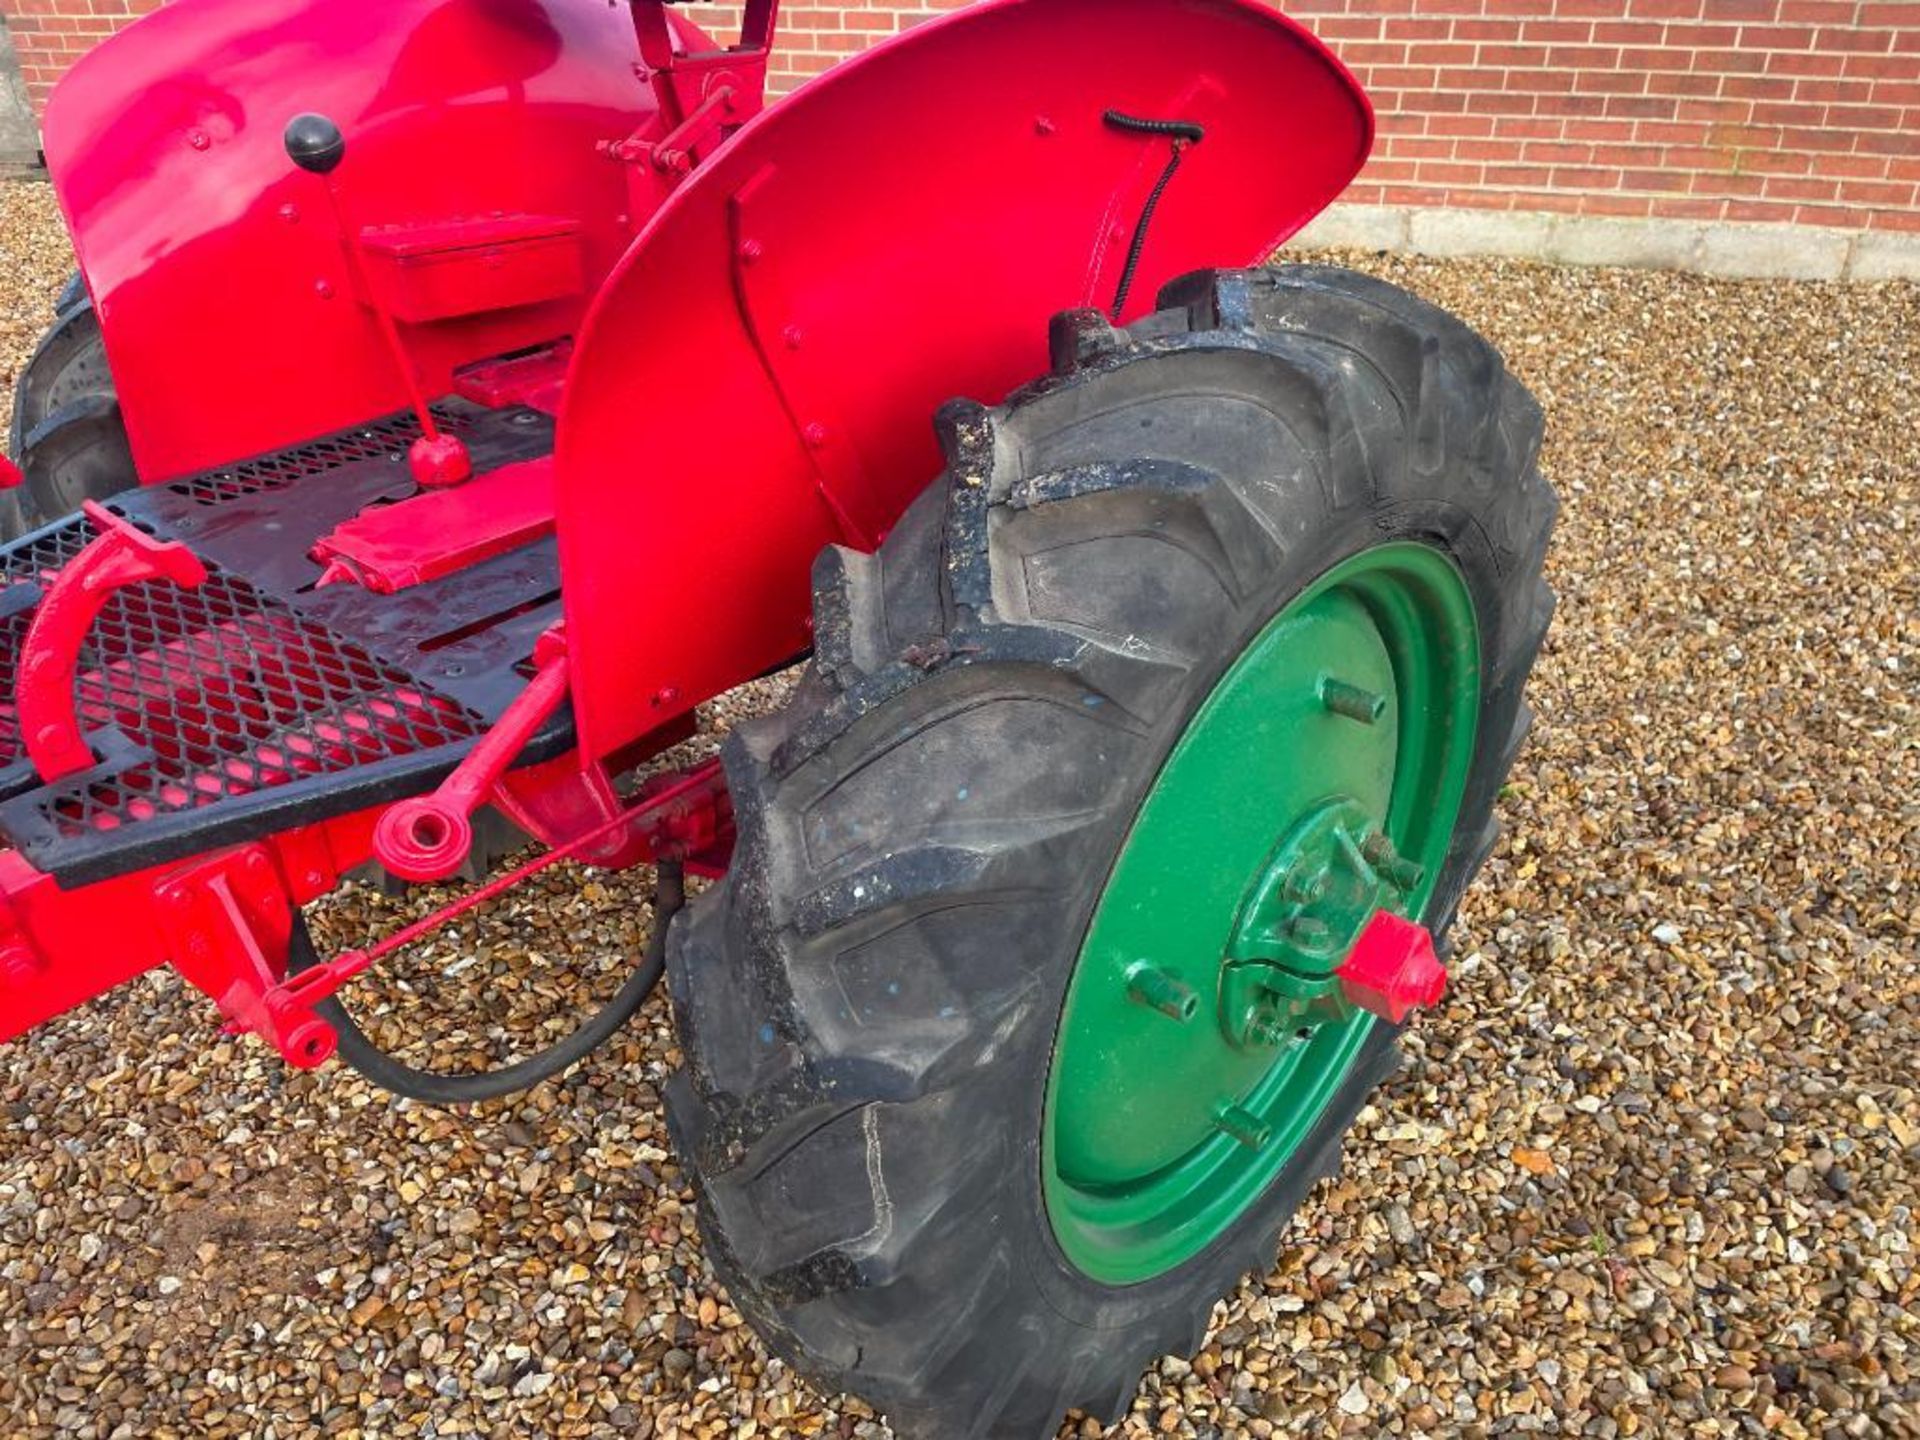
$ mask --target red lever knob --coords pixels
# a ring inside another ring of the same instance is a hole
[[[1402,1024],[1413,1010],[1435,1006],[1444,995],[1449,975],[1434,949],[1431,935],[1424,927],[1382,910],[1371,919],[1338,972],[1348,1002],[1394,1024]]]

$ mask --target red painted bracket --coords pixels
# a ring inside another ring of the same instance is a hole
[[[0,490],[9,490],[17,488],[24,483],[24,474],[12,460],[0,453]]]
[[[730,862],[735,836],[733,803],[720,760],[710,760],[685,773],[657,777],[641,787],[636,797],[637,832],[654,858],[682,861],[693,874],[714,877],[723,876]]]
[[[339,1039],[333,1027],[313,1013],[310,1002],[283,989],[293,921],[292,908],[277,868],[266,849],[255,845],[190,867],[170,878],[156,893],[174,968],[194,986],[213,999],[233,1030],[255,1033],[273,1045],[288,1063],[299,1069],[316,1069],[334,1054]]]
[[[42,780],[48,782],[91,768],[96,762],[82,730],[74,693],[82,645],[104,606],[119,588],[162,579],[191,590],[206,581],[206,566],[181,543],[160,541],[90,499],[82,508],[100,533],[59,574],[42,598],[22,645],[15,701],[24,746]]]
[[[490,797],[539,728],[555,713],[568,694],[570,670],[563,631],[557,626],[542,636],[535,650],[536,675],[483,738],[431,795],[403,801],[388,808],[376,825],[373,838],[374,855],[393,875],[424,884],[450,877],[465,860],[473,844],[472,816]]]
[[[763,109],[767,66],[777,28],[778,0],[746,0],[739,44],[717,51],[689,54],[677,52],[666,14],[667,0],[630,0],[643,65],[669,129],[663,137],[650,141],[637,134],[610,147],[613,155],[624,162],[645,161],[671,181],[691,172],[712,145]]]

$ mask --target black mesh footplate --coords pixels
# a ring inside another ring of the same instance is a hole
[[[207,563],[208,579],[191,591],[161,580],[122,588],[106,602],[83,647],[74,698],[99,766],[42,786],[24,752],[13,702],[21,649],[44,587],[98,532],[78,516],[0,550],[0,832],[37,867],[65,883],[87,882],[422,791],[451,769],[510,700],[517,683],[427,683],[417,671],[441,669],[460,677],[511,674],[551,615],[538,605],[510,613],[487,650],[488,632],[461,637],[460,664],[422,663],[454,647],[437,646],[420,617],[460,611],[457,589],[382,608],[356,586],[269,593],[258,578],[316,571],[304,555],[333,512],[358,509],[357,489],[404,486],[393,456],[415,433],[405,421],[390,421],[247,465],[128,496],[113,506],[149,532],[185,541]],[[275,501],[273,514],[249,513],[222,543],[195,543],[200,524],[168,523],[187,509],[259,504]],[[513,581],[522,593],[546,585],[543,555],[534,547],[480,578],[482,590]],[[510,459],[551,436],[542,416],[535,436],[525,422],[499,436]],[[447,420],[483,432],[500,422],[485,412]],[[291,534],[273,516],[302,514],[310,521]],[[541,754],[564,749],[565,733],[544,735]],[[472,439],[477,460],[505,463]],[[315,504],[302,507],[296,492],[311,485]]]

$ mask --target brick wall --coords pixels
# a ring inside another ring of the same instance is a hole
[[[1357,70],[1380,110],[1381,135],[1374,159],[1348,198],[1358,202],[1711,221],[1774,221],[1920,234],[1920,0],[1291,0],[1282,7],[1314,28]],[[785,91],[849,54],[965,0],[786,0],[774,88]],[[0,0],[13,29],[28,87],[39,98],[74,54],[156,0]],[[719,32],[737,23],[737,5],[690,5],[687,12]]]
[[[0,0],[0,9],[13,36],[22,78],[37,111],[58,78],[77,57],[139,15],[158,7],[162,0]]]

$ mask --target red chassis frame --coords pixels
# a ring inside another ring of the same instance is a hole
[[[0,854],[0,1039],[166,963],[299,1066],[325,1059],[332,1035],[308,1006],[367,960],[346,956],[315,986],[284,982],[291,914],[372,854],[419,876],[445,874],[473,806],[491,797],[558,852],[618,865],[670,854],[722,864],[730,818],[722,781],[710,768],[624,806],[610,780],[681,733],[695,705],[807,649],[810,566],[824,544],[871,548],[940,467],[927,418],[952,396],[994,401],[1046,369],[1048,319],[1062,309],[1110,306],[1137,221],[1168,156],[1168,140],[1107,124],[1110,110],[1205,126],[1145,241],[1126,319],[1145,311],[1159,285],[1187,269],[1258,262],[1345,188],[1371,148],[1372,111],[1351,76],[1304,30],[1253,0],[985,0],[873,49],[763,113],[758,98],[775,5],[753,0],[742,48],[681,56],[661,0],[632,0],[633,30],[592,32],[607,52],[592,61],[574,0],[408,0],[388,11],[310,0],[285,21],[351,69],[344,17],[380,16],[367,73],[344,78],[306,58],[226,75],[210,101],[202,70],[243,35],[277,36],[242,22],[245,0],[178,0],[79,67],[49,115],[50,148],[148,480],[397,407],[405,388],[368,307],[402,308],[381,293],[315,299],[315,275],[346,274],[342,236],[305,227],[308,177],[267,158],[265,132],[334,95],[349,146],[339,180],[363,243],[382,224],[432,248],[433,209],[470,216],[479,206],[576,221],[593,301],[581,321],[566,297],[498,313],[405,324],[404,346],[429,396],[447,391],[458,363],[578,329],[562,395],[552,476],[566,618],[527,693],[434,796],[279,833],[191,861],[64,892],[15,853]],[[138,274],[139,209],[223,144],[243,163],[219,214]],[[263,305],[215,328],[242,337],[238,362],[211,340],[170,376],[150,345],[194,334],[190,318],[226,284],[220,265],[243,265]],[[116,167],[87,129],[134,72],[174,108],[141,121],[123,104],[109,135],[136,134],[135,163]],[[579,752],[531,769],[509,771],[519,741],[561,703],[571,706]],[[504,199],[488,162],[524,117],[539,146]],[[616,100],[608,77],[639,54],[654,100]],[[564,202],[526,188],[546,165],[582,179]],[[316,365],[340,381],[288,401],[289,369]],[[639,233],[598,280],[604,248],[629,224]],[[112,949],[99,945],[98,918],[117,919]],[[476,45],[514,16],[511,40]],[[563,104],[556,75],[584,87]]]

